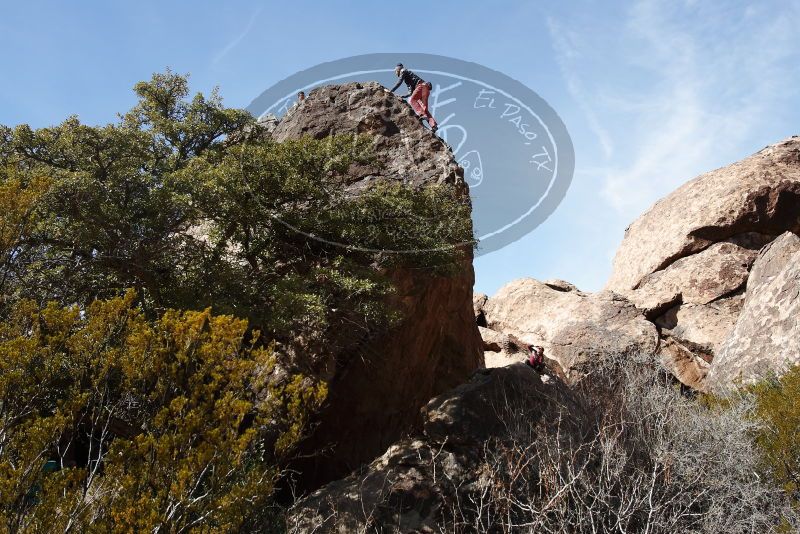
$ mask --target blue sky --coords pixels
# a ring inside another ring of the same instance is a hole
[[[0,9],[0,123],[47,126],[75,113],[88,124],[108,123],[134,103],[132,84],[168,67],[191,76],[192,88],[204,92],[218,85],[228,106],[244,107],[263,90],[296,71],[322,62],[357,54],[400,51],[442,54],[486,65],[528,85],[550,103],[567,125],[576,149],[576,171],[570,191],[557,211],[532,233],[508,247],[476,259],[476,290],[492,294],[507,281],[524,276],[566,279],[587,290],[601,289],[610,271],[612,257],[626,226],[653,202],[697,174],[728,164],[800,130],[800,1],[665,0],[544,2],[500,1],[377,2],[367,0],[331,2],[155,2],[2,2]]]

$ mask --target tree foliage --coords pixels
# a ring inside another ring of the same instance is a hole
[[[309,417],[326,397],[326,386],[302,374],[302,365],[276,370],[275,346],[293,345],[295,354],[318,347],[335,332],[356,328],[367,334],[392,322],[385,268],[415,268],[446,275],[473,243],[468,204],[447,187],[416,189],[384,183],[351,193],[347,175],[352,164],[378,164],[369,139],[352,135],[274,143],[247,112],[224,107],[218,94],[190,96],[187,79],[167,71],[135,86],[138,104],[113,124],[89,127],[74,117],[50,128],[0,127],[0,525],[8,532],[68,531],[107,532],[263,531],[270,523],[271,497],[285,457],[309,430]]]
[[[83,125],[74,116],[56,127],[33,130],[25,125],[0,131],[0,154],[6,179],[19,184],[17,194],[37,197],[23,235],[6,245],[5,280],[2,293],[43,303],[53,298],[65,305],[113,297],[126,288],[135,288],[145,311],[154,317],[168,308],[197,310],[211,305],[217,311],[248,318],[270,338],[320,338],[320,333],[344,321],[353,324],[379,324],[387,317],[381,304],[390,289],[375,268],[385,266],[424,268],[446,273],[472,243],[469,205],[449,188],[435,186],[417,191],[401,185],[381,184],[355,195],[347,191],[347,171],[353,163],[376,162],[369,138],[337,135],[323,140],[302,139],[278,144],[270,140],[247,112],[225,108],[216,92],[208,99],[199,94],[190,99],[186,78],[167,72],[135,86],[140,102],[117,123],[99,127]],[[13,191],[8,191],[5,202],[13,202]]]

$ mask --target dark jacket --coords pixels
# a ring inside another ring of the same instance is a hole
[[[391,92],[393,92],[402,84],[400,83],[405,83],[409,89],[409,95],[412,93],[417,84],[423,82],[421,78],[411,71],[407,69],[403,69],[396,85],[392,87]]]

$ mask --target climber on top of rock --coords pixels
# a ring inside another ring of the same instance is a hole
[[[286,116],[290,115],[298,109],[300,105],[302,105],[306,98],[305,92],[300,90],[297,94],[297,100],[291,105],[287,111]]]
[[[406,98],[410,97],[409,102],[412,107],[419,117],[428,121],[432,131],[436,132],[438,127],[437,123],[428,109],[428,99],[432,85],[428,82],[426,82],[410,70],[405,68],[402,63],[398,63],[395,69],[395,73],[398,78],[397,82],[390,92],[394,92],[404,82],[409,89],[409,93],[401,98]]]

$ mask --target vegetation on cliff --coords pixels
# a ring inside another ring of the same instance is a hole
[[[346,187],[350,165],[377,161],[368,138],[345,136],[274,143],[247,112],[224,107],[218,95],[190,97],[186,78],[168,72],[136,85],[138,104],[115,124],[88,127],[73,117],[54,127],[34,130],[26,125],[0,128],[0,490],[0,528],[9,531],[241,531],[269,523],[269,501],[283,459],[306,430],[309,415],[325,399],[326,387],[297,369],[273,378],[276,343],[309,347],[324,342],[331,331],[356,327],[368,331],[391,323],[394,314],[386,305],[391,286],[382,275],[383,267],[420,268],[445,274],[472,244],[469,206],[446,187],[411,188],[386,183],[351,194]]]

